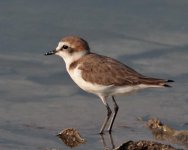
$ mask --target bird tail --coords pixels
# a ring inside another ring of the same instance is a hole
[[[147,85],[160,86],[167,87],[171,87],[171,85],[167,84],[175,81],[171,80],[169,80],[159,79],[153,78],[143,77],[141,79],[142,83],[146,84]]]
[[[167,87],[173,87],[170,85],[165,83],[174,82],[173,80],[166,80],[164,85],[162,86]]]

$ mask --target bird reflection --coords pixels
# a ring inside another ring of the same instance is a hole
[[[115,146],[113,138],[112,133],[109,133],[108,136],[109,141],[110,139],[110,144],[108,145],[107,146],[105,138],[103,134],[100,134],[102,145],[103,143],[104,150],[111,150],[115,148]]]

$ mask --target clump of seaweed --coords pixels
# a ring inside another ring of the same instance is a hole
[[[86,141],[82,138],[81,138],[80,134],[77,130],[72,128],[67,128],[69,129],[66,129],[62,131],[57,135],[64,143],[66,145],[72,148],[77,146],[81,144],[84,144],[85,142]]]
[[[186,146],[187,148],[188,146],[188,130],[177,130],[172,128],[167,125],[164,124],[158,119],[155,118],[153,119],[148,120],[147,125],[152,132],[152,133],[156,139],[161,140],[167,140],[173,143],[182,144]]]

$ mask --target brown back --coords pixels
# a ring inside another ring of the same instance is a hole
[[[83,65],[80,65],[79,69],[82,70],[82,76],[84,80],[93,83],[105,85],[113,85],[117,86],[132,85],[144,84],[155,85],[161,85],[165,83],[165,81],[161,79],[157,79],[146,77],[140,74],[134,70],[118,61],[114,59],[104,56],[99,55],[92,53],[90,53],[83,57],[77,61],[72,63],[69,68],[69,69],[73,69],[74,68],[79,64],[81,63]]]

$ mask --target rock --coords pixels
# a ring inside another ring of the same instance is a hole
[[[131,141],[127,141],[129,142],[124,143],[120,146],[119,147],[114,149],[115,150],[176,150],[176,149],[169,145],[162,144],[157,142],[151,141],[139,140],[141,141],[135,141],[137,142]]]
[[[152,133],[157,140],[165,140],[169,141],[173,143],[182,144],[186,146],[188,149],[188,130],[177,130],[172,128],[167,125],[163,124],[160,120],[155,118],[156,119],[152,119],[148,120],[147,125],[152,132]]]
[[[65,145],[71,147],[71,148],[74,147],[78,146],[78,145],[86,143],[84,142],[86,141],[82,138],[81,138],[80,134],[77,130],[72,128],[67,128],[69,129],[66,129],[60,132],[57,136],[63,141]]]

